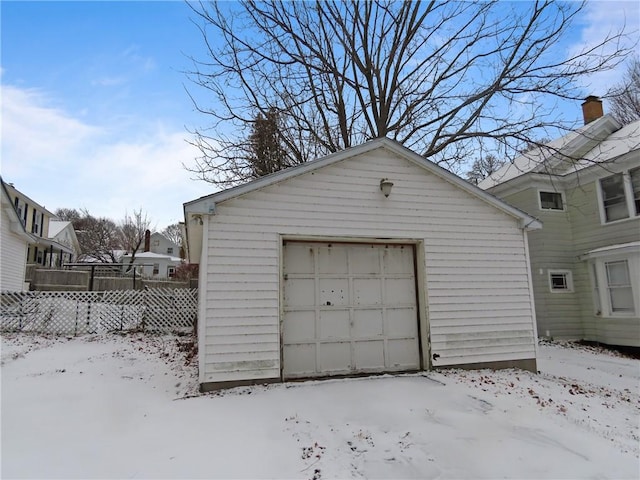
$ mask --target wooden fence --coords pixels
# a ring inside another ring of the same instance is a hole
[[[27,331],[37,333],[71,334],[98,333],[119,330],[141,330],[153,332],[169,332],[186,328],[193,328],[197,315],[197,289],[149,289],[145,290],[95,291],[91,292],[79,291],[58,292],[42,291],[18,292],[0,292],[0,328],[4,331]]]

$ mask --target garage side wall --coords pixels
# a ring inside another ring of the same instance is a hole
[[[203,382],[239,382],[280,378],[280,280],[281,236],[362,239],[423,239],[426,270],[421,288],[426,290],[427,305],[421,305],[430,330],[430,353],[433,366],[439,366],[535,359],[533,316],[524,235],[516,219],[483,202],[407,160],[379,149],[217,204],[216,214],[210,217],[206,255],[208,259],[206,283],[201,285],[204,319],[200,350],[204,369],[200,376]],[[381,178],[388,178],[395,184],[388,199],[381,194],[379,186]],[[423,348],[429,348],[429,339],[422,338]]]

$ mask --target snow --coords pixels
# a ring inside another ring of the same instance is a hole
[[[432,478],[638,478],[640,474],[640,361],[602,350],[568,343],[544,343],[539,346],[539,375],[518,370],[480,371],[448,370],[415,374],[241,387],[204,395],[197,394],[197,374],[188,337],[134,335],[101,335],[72,338],[9,334],[2,336],[2,478]]]

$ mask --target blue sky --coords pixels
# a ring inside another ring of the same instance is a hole
[[[195,180],[181,165],[191,164],[199,152],[185,141],[191,138],[185,127],[206,127],[207,119],[193,108],[184,87],[203,98],[183,73],[191,64],[186,55],[203,58],[203,43],[199,32],[190,19],[193,15],[187,5],[180,1],[88,2],[48,2],[2,1],[0,5],[1,37],[2,138],[1,170],[3,179],[52,211],[59,207],[86,208],[93,214],[118,220],[128,211],[144,208],[157,230],[182,219],[182,203],[213,192],[211,185]],[[576,48],[626,22],[628,31],[639,29],[640,9],[637,2],[598,2],[590,4],[564,49]],[[602,74],[587,81],[591,93],[597,93],[619,80],[621,71]],[[581,114],[575,105],[576,118]]]

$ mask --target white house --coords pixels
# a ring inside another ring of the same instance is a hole
[[[369,373],[425,370],[437,367],[520,367],[536,371],[536,341],[535,316],[528,257],[527,231],[542,227],[536,219],[492,196],[389,139],[380,139],[258,179],[244,185],[194,200],[184,205],[190,263],[199,263],[199,381],[203,390],[248,383]]]
[[[61,266],[66,262],[73,262],[81,255],[81,249],[73,224],[69,221],[51,219],[49,222],[48,238],[58,243],[67,247],[73,253],[69,253],[62,251],[55,251],[49,258],[49,266]]]
[[[180,257],[180,246],[177,244],[171,241],[160,233],[156,232],[150,235],[149,244],[149,249],[148,251],[159,254],[172,256],[173,257]]]
[[[177,267],[181,265],[182,261],[180,258],[169,255],[149,252],[136,253],[133,264],[138,266],[137,272],[147,278],[165,279],[174,277]],[[124,264],[123,269],[127,271],[131,262],[131,256],[128,252],[123,254],[120,261]]]
[[[29,244],[34,242],[34,238],[27,232],[24,225],[15,208],[14,203],[10,197],[4,183],[0,178],[0,193],[1,197],[0,210],[0,291],[21,291],[26,289],[25,278],[25,269]]]

